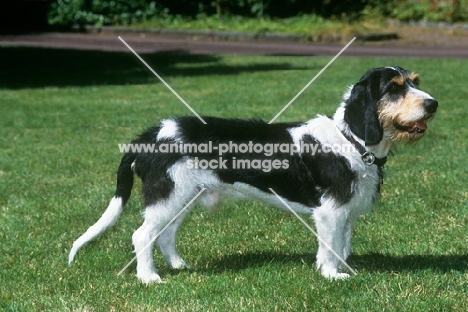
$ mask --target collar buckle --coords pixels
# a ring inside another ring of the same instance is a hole
[[[338,129],[344,137],[346,139],[353,145],[359,154],[361,154],[361,158],[364,163],[369,166],[370,166],[374,164],[379,167],[383,167],[387,161],[387,157],[379,158],[378,158],[371,152],[366,150],[366,148],[361,145],[358,141],[351,136],[346,134],[346,133],[338,128]]]
[[[369,166],[375,163],[376,158],[374,154],[368,151],[365,152],[365,153],[361,155],[361,157],[364,163]]]

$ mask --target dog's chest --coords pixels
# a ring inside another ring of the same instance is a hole
[[[366,167],[366,169],[358,172],[355,185],[354,184],[353,199],[350,201],[353,202],[356,210],[356,213],[360,214],[364,214],[368,212],[371,208],[374,202],[378,199],[380,191],[380,187],[382,179],[382,169],[374,165],[372,166]]]

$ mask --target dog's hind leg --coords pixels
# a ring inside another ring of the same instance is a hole
[[[191,268],[182,258],[176,248],[177,231],[190,209],[188,208],[165,230],[160,234],[156,240],[156,243],[163,256],[165,260],[173,269]]]
[[[155,211],[164,209],[163,203],[158,203],[158,204],[147,206],[144,213],[145,220],[141,226],[136,230],[132,236],[132,239],[135,250],[137,261],[137,276],[143,283],[158,282],[163,282],[158,274],[153,261],[153,248],[155,237],[158,231],[158,226],[160,222],[155,218]]]
[[[172,194],[166,199],[157,201],[157,202],[147,206],[144,213],[144,221],[141,227],[136,230],[132,237],[133,242],[137,256],[137,276],[141,281],[146,283],[155,282],[162,282],[153,263],[153,256],[152,247],[156,241],[166,261],[173,267],[179,267],[187,266],[177,251],[175,246],[177,229],[190,209],[190,207],[175,219],[161,234],[161,230],[170,223],[172,219],[176,216],[193,197],[196,193],[196,189],[192,190],[183,190],[176,188]]]

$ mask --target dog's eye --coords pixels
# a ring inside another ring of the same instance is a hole
[[[390,84],[389,89],[390,92],[396,92],[400,90],[401,90],[402,86],[402,85],[397,84],[399,83],[394,83],[394,82]]]

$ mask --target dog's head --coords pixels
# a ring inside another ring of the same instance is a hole
[[[345,106],[344,119],[354,134],[365,141],[366,145],[376,145],[382,140],[384,135],[394,141],[413,142],[422,138],[427,127],[427,123],[435,114],[439,103],[428,94],[419,89],[419,80],[418,75],[398,67],[382,67],[369,70],[364,75],[351,89],[349,95],[345,100]]]

